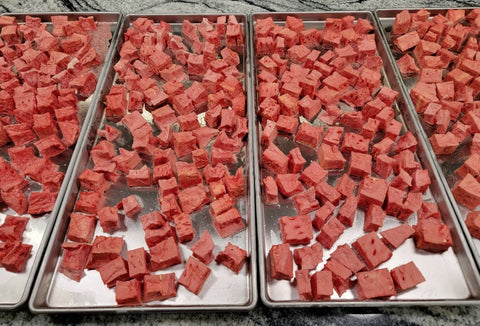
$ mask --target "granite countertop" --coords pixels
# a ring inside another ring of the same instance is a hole
[[[254,310],[247,312],[224,312],[160,313],[117,315],[86,314],[82,315],[32,315],[26,307],[14,312],[0,312],[0,325],[150,325],[169,325],[173,324],[186,325],[303,325],[393,325],[478,325],[480,321],[480,306],[442,306],[430,307],[364,308],[271,309],[259,302]],[[436,2],[432,0],[267,0],[260,1],[244,0],[188,0],[178,1],[160,0],[124,1],[106,0],[35,0],[31,1],[9,0],[1,0],[0,5],[0,12],[95,11],[120,11],[125,14],[130,13],[197,13],[232,12],[249,13],[263,11],[283,11],[362,10],[373,10],[379,8],[441,7],[471,7],[480,5],[479,0],[465,0]]]

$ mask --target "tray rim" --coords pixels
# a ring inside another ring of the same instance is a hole
[[[250,276],[247,276],[251,285],[250,301],[244,305],[218,305],[204,306],[200,305],[184,306],[145,306],[123,307],[119,306],[113,307],[78,307],[73,308],[65,307],[50,307],[40,306],[35,303],[39,292],[41,280],[45,273],[47,257],[45,257],[38,275],[29,303],[30,312],[37,314],[52,313],[120,313],[118,314],[151,312],[206,311],[246,311],[251,310],[257,305],[258,299],[257,262],[256,234],[254,184],[254,171],[250,167],[248,176],[250,209],[248,211],[250,215],[249,227],[250,236],[246,236],[250,244]],[[126,24],[139,17],[163,19],[162,18],[186,17],[209,18],[232,15],[244,18],[245,47],[245,92],[247,92],[246,107],[247,111],[249,132],[247,150],[249,157],[250,165],[253,164],[253,135],[250,131],[253,126],[254,113],[253,108],[249,104],[252,96],[251,83],[250,47],[248,42],[249,32],[248,15],[241,13],[178,14],[125,14],[118,28],[112,51],[108,57],[108,63],[105,67],[105,74],[99,95],[95,102],[95,112],[102,100],[101,95],[106,85],[107,72],[111,70],[114,64],[113,60],[118,44],[121,40],[122,34]],[[79,152],[85,150],[86,145],[93,120],[93,109],[91,115],[85,137],[82,141]],[[58,235],[61,224],[61,217],[56,222],[52,235]],[[72,177],[64,194],[71,192],[76,180]],[[55,237],[51,237],[46,253],[50,252],[54,246],[56,241]],[[62,202],[59,215],[64,216],[66,208],[66,202]],[[80,161],[76,159],[73,169],[77,172]]]
[[[262,303],[271,308],[306,307],[391,307],[414,306],[435,306],[476,305],[480,304],[480,295],[475,299],[462,299],[454,300],[450,299],[434,300],[372,300],[368,301],[352,300],[320,301],[306,302],[290,300],[291,301],[274,301],[268,298],[266,288],[264,257],[263,258],[265,247],[263,234],[261,233],[262,227],[262,214],[260,178],[260,164],[258,151],[255,152],[257,162],[255,169],[257,176],[256,180],[257,204],[257,224],[259,255],[258,254],[259,263],[260,295]],[[289,15],[297,16],[304,19],[314,15],[331,15],[335,16],[351,14],[352,15],[363,15],[369,17],[380,38],[380,41],[386,51],[387,56],[393,68],[397,68],[391,61],[389,47],[380,24],[374,12],[369,10],[353,11],[319,11],[297,12],[255,12],[250,14],[250,39],[252,51],[252,75],[255,71],[254,66],[254,23],[256,17],[260,17],[271,16],[275,22],[276,17],[285,17]],[[465,251],[468,261],[472,264],[472,256],[464,236],[463,232],[459,232],[459,240]],[[433,164],[430,154],[427,154],[426,158],[432,166],[432,171],[436,179],[438,172]],[[477,270],[473,270],[476,286],[480,281],[480,275]],[[396,73],[395,78],[399,84],[400,91],[407,97],[404,89],[398,79],[398,73]],[[452,221],[457,229],[459,229],[458,222],[455,214],[452,215]],[[443,187],[440,187],[440,192],[444,198],[448,198]],[[450,213],[453,209],[448,200],[446,204]],[[258,140],[258,132],[256,126],[254,129],[256,140]],[[407,109],[411,111],[411,107],[407,100]],[[255,76],[252,76],[252,84],[255,85]],[[414,119],[415,128],[418,129],[417,121]],[[426,144],[422,136],[419,141]],[[256,109],[255,104],[253,104],[255,111]]]

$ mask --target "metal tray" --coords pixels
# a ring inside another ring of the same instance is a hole
[[[300,300],[294,282],[272,280],[270,273],[270,265],[268,255],[271,245],[282,243],[278,219],[285,215],[297,215],[292,201],[279,198],[280,205],[263,205],[263,194],[260,184],[265,172],[260,165],[261,147],[259,143],[260,123],[256,120],[256,165],[257,223],[259,243],[259,257],[261,298],[266,305],[274,307],[318,307],[325,306],[346,307],[374,307],[420,305],[443,305],[476,304],[480,303],[480,293],[479,276],[461,229],[450,205],[431,158],[427,153],[427,145],[422,137],[419,137],[418,127],[407,106],[406,97],[401,90],[391,63],[387,55],[386,48],[373,15],[369,12],[318,12],[314,13],[261,13],[253,15],[251,21],[252,62],[256,65],[256,55],[253,47],[255,40],[254,34],[255,20],[270,17],[278,24],[284,24],[287,15],[292,15],[303,20],[306,28],[324,26],[326,18],[340,18],[346,15],[353,15],[356,19],[361,18],[368,20],[375,28],[375,36],[378,54],[383,60],[382,80],[384,84],[400,93],[395,106],[396,118],[418,138],[417,157],[424,168],[429,170],[432,182],[423,199],[436,202],[442,215],[444,222],[450,227],[453,239],[453,247],[441,254],[431,254],[416,250],[412,239],[408,239],[404,244],[394,251],[392,258],[378,267],[390,269],[413,260],[425,277],[426,281],[415,288],[385,300],[359,301],[353,291],[349,290],[339,297],[335,292],[330,301],[305,302]],[[363,234],[363,212],[358,211],[353,227],[346,229],[336,244],[351,243]],[[300,147],[303,155],[307,161],[316,160],[316,151],[306,147]],[[295,145],[292,140],[280,137],[278,145],[285,151]],[[399,225],[398,220],[387,216],[383,227],[379,231]],[[335,244],[331,250],[324,249],[324,261],[329,257],[329,253],[336,249]],[[409,219],[410,224],[416,224],[417,217],[415,213]],[[338,175],[327,178],[329,183],[334,184]],[[319,121],[315,119],[314,124],[319,125]],[[320,263],[317,270],[324,264]],[[252,73],[256,73],[255,66]]]
[[[188,291],[183,286],[178,286],[176,297],[161,301],[150,302],[137,307],[119,307],[116,303],[114,289],[108,289],[102,282],[97,271],[87,271],[78,284],[57,271],[62,253],[61,246],[66,236],[69,218],[79,191],[78,176],[90,163],[89,151],[97,141],[96,131],[104,125],[106,121],[104,114],[104,100],[116,78],[113,65],[119,57],[119,51],[123,43],[123,34],[131,25],[134,20],[140,17],[151,19],[156,23],[163,21],[171,24],[173,34],[180,34],[183,19],[187,19],[195,23],[200,23],[203,17],[214,21],[220,15],[129,15],[125,17],[116,44],[116,51],[107,69],[106,81],[101,94],[96,100],[91,122],[74,166],[71,180],[67,187],[65,199],[60,209],[59,217],[56,224],[30,300],[30,310],[36,313],[64,313],[93,311],[122,313],[133,312],[189,310],[243,310],[252,309],[257,301],[256,251],[254,214],[255,210],[253,168],[251,161],[253,157],[253,134],[249,133],[247,142],[239,155],[239,162],[234,168],[243,165],[246,173],[246,194],[236,200],[236,206],[240,211],[248,228],[232,236],[222,239],[213,228],[208,210],[208,206],[191,214],[193,225],[195,229],[195,238],[186,244],[179,244],[183,263],[191,254],[189,248],[198,239],[205,229],[209,231],[216,245],[215,254],[222,250],[229,241],[247,250],[249,259],[238,275],[223,266],[212,263],[208,266],[213,270],[199,296]],[[128,189],[124,176],[121,182],[114,185],[106,192],[107,205],[114,205],[125,195],[136,194],[143,201],[143,209],[140,215],[159,208],[156,186],[138,189]],[[250,131],[253,127],[253,111],[248,100],[250,93],[249,50],[247,40],[247,19],[245,15],[239,14],[235,16],[244,29],[245,43],[244,51],[241,57],[241,71],[246,75],[243,83],[247,97],[247,111]],[[143,230],[139,219],[135,220],[125,218],[125,224],[128,231],[116,231],[113,236],[122,236],[125,240],[128,248],[133,249],[141,246],[146,247]],[[177,280],[183,270],[184,264],[171,267],[160,272],[175,272]],[[104,234],[98,224],[94,234]],[[144,116],[149,116],[144,109]],[[132,142],[125,138],[127,144]],[[127,130],[121,126],[120,130]]]
[[[31,290],[36,273],[41,261],[42,256],[58,213],[73,167],[70,163],[74,161],[79,151],[79,145],[71,148],[52,160],[60,166],[60,171],[64,172],[65,176],[52,212],[35,218],[30,218],[23,236],[23,242],[33,245],[31,255],[26,264],[25,271],[21,273],[11,273],[2,268],[0,272],[0,310],[11,310],[19,307],[26,302]],[[94,44],[103,63],[93,70],[98,79],[96,91],[88,98],[78,103],[78,116],[81,126],[81,131],[77,143],[79,143],[86,132],[85,128],[90,117],[90,107],[95,101],[99,94],[100,87],[104,78],[103,68],[104,60],[113,49],[110,45],[118,26],[120,22],[121,14],[113,12],[100,13],[92,12],[78,12],[76,13],[6,13],[2,15],[14,16],[19,24],[24,23],[27,15],[41,18],[42,23],[47,23],[47,29],[52,27],[50,16],[61,15],[66,15],[71,19],[85,16],[93,16],[97,24],[97,29],[92,35]],[[2,223],[6,214],[18,215],[8,208],[0,212],[0,224]],[[12,144],[0,148],[0,156],[8,160],[7,148]],[[30,182],[28,191],[40,189],[38,183]]]
[[[427,150],[433,158],[434,166],[439,172],[440,180],[452,205],[454,211],[458,219],[459,224],[465,235],[466,240],[472,251],[473,257],[480,270],[480,239],[472,237],[464,221],[467,214],[471,210],[457,203],[451,191],[456,182],[461,179],[455,174],[455,170],[461,166],[469,156],[470,152],[471,137],[467,138],[452,155],[440,157],[436,156],[430,144],[429,138],[434,132],[434,128],[425,122],[417,113],[411,98],[407,95],[406,97],[409,109],[419,126],[420,136],[424,138],[427,146]],[[396,73],[401,81],[399,86],[408,94],[417,82],[418,77],[403,78],[394,61],[399,58],[399,53],[393,51],[393,46],[390,33],[394,21],[396,16],[401,10],[392,9],[376,10],[376,16],[381,27],[381,33],[384,34],[390,48],[389,53]],[[445,14],[449,8],[426,8],[433,16],[437,14]],[[450,8],[453,9],[465,9],[467,13],[475,8]],[[419,11],[420,7],[416,9],[407,9],[411,12]]]

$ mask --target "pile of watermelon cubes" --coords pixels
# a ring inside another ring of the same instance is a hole
[[[460,160],[458,168],[455,172],[458,180],[452,188],[452,192],[457,202],[466,207],[469,211],[465,222],[472,236],[480,239],[480,212],[475,210],[480,204],[480,103],[479,99],[480,89],[480,54],[478,40],[480,33],[480,9],[471,10],[466,16],[466,9],[449,9],[445,15],[439,14],[432,17],[427,10],[422,9],[414,13],[405,10],[396,15],[392,31],[393,45],[403,55],[396,62],[404,78],[417,77],[416,82],[410,92],[416,110],[430,131],[430,142],[435,153],[439,158],[448,160],[452,155],[456,161]],[[457,154],[463,146],[469,148],[469,155]]]
[[[116,302],[120,305],[140,305],[145,302],[169,299],[177,295],[177,283],[198,295],[211,272],[209,265],[214,260],[239,274],[247,259],[247,251],[231,243],[218,253],[214,254],[215,244],[206,229],[195,243],[194,214],[204,209],[209,211],[214,229],[223,238],[231,236],[245,229],[245,220],[236,206],[237,199],[246,195],[245,170],[238,159],[245,156],[247,128],[246,99],[243,83],[244,75],[238,69],[243,62],[244,44],[242,26],[234,16],[219,16],[215,23],[204,18],[199,24],[184,20],[179,33],[167,22],[154,23],[151,19],[137,18],[124,33],[119,59],[114,66],[117,77],[105,100],[105,124],[98,132],[97,143],[90,152],[91,164],[78,178],[81,188],[74,211],[71,215],[60,271],[73,280],[80,281],[84,274],[84,269],[97,270],[107,287],[115,287]],[[147,211],[143,206],[141,197],[133,194],[123,197],[120,202],[109,206],[111,189],[125,183],[132,189],[142,189],[158,194],[158,209]],[[123,238],[115,236],[115,232],[124,228],[123,217],[142,223],[146,247],[130,248]],[[167,268],[184,263],[184,269],[179,279]],[[192,253],[190,257],[181,257],[179,245],[188,245]],[[101,228],[101,232],[95,232],[97,220]]]
[[[25,16],[25,23],[18,23],[15,16],[0,16],[0,145],[3,153],[0,159],[0,203],[2,212],[19,215],[7,215],[0,228],[0,266],[14,272],[21,272],[33,246],[21,243],[22,235],[28,222],[27,213],[36,218],[52,211],[64,176],[59,165],[68,160],[66,152],[76,143],[80,129],[78,113],[78,103],[94,92],[97,82],[97,78],[93,71],[101,62],[95,48],[90,43],[91,35],[96,29],[96,23],[93,17],[80,17],[76,20],[68,20],[67,16],[58,15],[51,18],[52,23],[48,25],[37,17]],[[32,187],[41,190],[32,192]]]
[[[301,19],[288,15],[284,25],[276,24],[271,17],[255,20],[258,116],[261,127],[262,202],[266,205],[288,205],[292,202],[299,215],[294,216],[279,216],[278,220],[282,243],[274,244],[269,250],[270,273],[268,282],[275,280],[295,281],[300,300],[330,300],[334,289],[340,298],[345,291],[356,286],[358,299],[387,298],[425,281],[423,276],[412,260],[391,270],[378,267],[390,258],[394,250],[413,236],[418,251],[443,252],[453,245],[449,228],[442,220],[436,204],[422,199],[430,184],[429,172],[422,168],[415,155],[417,140],[410,131],[404,132],[393,107],[398,93],[382,84],[382,59],[378,56],[374,28],[369,21],[351,16],[340,18],[327,18],[323,29],[307,28]],[[359,219],[358,215],[364,215],[363,227],[364,235],[345,243],[338,243],[337,239]],[[385,219],[396,219],[401,222],[398,227],[382,229]],[[325,257],[324,249],[330,251],[330,257]]]

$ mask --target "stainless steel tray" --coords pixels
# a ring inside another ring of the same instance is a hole
[[[415,288],[385,300],[359,301],[350,289],[339,298],[335,292],[330,301],[305,302],[300,300],[294,282],[272,280],[269,271],[268,255],[271,245],[282,243],[278,222],[279,217],[286,215],[297,215],[296,210],[291,200],[280,199],[280,205],[264,205],[263,200],[263,193],[260,185],[264,172],[260,166],[261,146],[259,142],[260,125],[257,118],[255,131],[256,159],[255,171],[256,175],[257,222],[259,245],[259,265],[261,298],[266,305],[274,307],[312,307],[329,306],[343,307],[347,306],[364,307],[404,306],[413,305],[443,305],[476,304],[480,303],[479,275],[460,227],[448,200],[431,157],[426,153],[428,150],[424,138],[419,136],[419,128],[408,109],[406,96],[402,93],[384,43],[373,15],[369,12],[318,12],[314,13],[263,13],[253,14],[251,21],[251,37],[254,68],[252,73],[256,73],[256,54],[253,47],[255,40],[254,34],[255,20],[270,17],[278,24],[283,24],[289,14],[303,20],[306,28],[324,26],[326,18],[340,18],[346,15],[352,15],[357,19],[362,18],[367,20],[375,27],[375,37],[378,54],[383,60],[383,69],[382,74],[383,84],[400,93],[395,105],[396,119],[404,124],[404,129],[410,130],[418,139],[417,156],[424,169],[428,169],[432,182],[423,199],[436,201],[444,221],[450,227],[453,239],[453,248],[441,254],[431,254],[416,250],[412,238],[394,251],[392,258],[378,267],[392,268],[413,260],[425,277],[426,281]],[[363,212],[358,211],[353,227],[346,229],[336,244],[351,243],[363,234]],[[307,161],[316,159],[316,151],[301,146],[302,153]],[[399,225],[398,220],[387,216],[383,227],[379,231]],[[281,139],[279,145],[285,149],[293,146],[292,141]],[[335,244],[330,251],[324,248],[323,262],[329,257],[329,253],[335,249]],[[410,224],[415,224],[417,217],[415,213],[409,220]],[[334,182],[336,177],[329,176],[329,183]],[[315,119],[314,124],[318,125],[319,121]],[[253,106],[258,107],[256,101]]]
[[[27,300],[31,290],[35,276],[41,261],[42,255],[48,242],[49,236],[57,217],[66,188],[72,172],[73,164],[80,148],[76,146],[70,148],[53,160],[60,165],[60,171],[64,172],[65,176],[52,212],[29,220],[23,238],[23,242],[33,245],[31,256],[27,261],[25,271],[21,273],[11,273],[2,268],[0,272],[0,310],[9,310],[18,308]],[[102,64],[93,70],[98,79],[97,89],[90,97],[78,103],[78,117],[82,128],[77,143],[84,137],[90,116],[92,103],[96,102],[104,76],[104,60],[113,49],[110,45],[120,22],[121,14],[114,12],[99,13],[95,12],[78,12],[76,13],[6,13],[2,15],[14,16],[19,24],[23,24],[27,15],[41,18],[42,22],[47,23],[47,29],[52,27],[50,16],[61,15],[67,15],[70,20],[82,17],[93,16],[97,24],[97,29],[92,36],[95,40],[96,49],[102,59]],[[11,209],[0,211],[0,223],[2,223],[6,214],[16,215]],[[0,148],[0,156],[8,160],[7,146]],[[30,181],[29,190],[40,190],[38,184]]]
[[[441,157],[437,157],[434,153],[428,138],[433,134],[434,130],[431,126],[424,122],[422,118],[416,112],[415,107],[409,95],[406,98],[409,109],[416,122],[419,126],[419,133],[424,139],[427,146],[426,148],[433,158],[434,167],[439,171],[439,178],[451,203],[453,210],[458,218],[458,222],[465,235],[466,240],[472,251],[473,257],[480,270],[480,239],[472,237],[464,221],[467,214],[471,210],[457,203],[451,191],[454,185],[460,178],[455,174],[455,170],[462,165],[469,156],[469,147],[471,143],[471,137],[467,137],[467,140],[461,144],[454,154]],[[376,16],[381,27],[381,33],[384,35],[390,49],[388,53],[393,63],[394,69],[400,80],[400,87],[408,94],[417,81],[417,77],[403,78],[395,62],[399,54],[392,51],[392,42],[390,32],[396,16],[402,10],[398,9],[383,9],[376,11]],[[445,14],[449,8],[426,8],[433,16],[437,14]],[[467,14],[474,8],[450,8],[453,9],[465,9]],[[420,8],[407,9],[411,12],[417,12]]]
[[[123,43],[123,34],[135,19],[142,17],[154,20],[156,24],[163,20],[171,25],[173,34],[181,33],[182,21],[186,19],[199,24],[204,17],[214,21],[219,15],[129,15],[125,17],[116,44],[116,50],[107,68],[106,81],[101,94],[96,100],[92,118],[73,169],[72,177],[66,191],[65,199],[60,209],[59,217],[56,224],[30,300],[30,309],[36,313],[64,313],[93,311],[123,313],[134,312],[187,310],[245,310],[253,308],[257,301],[257,293],[254,189],[253,166],[253,134],[249,132],[247,144],[244,144],[237,166],[244,166],[247,183],[246,194],[237,199],[236,206],[242,214],[246,229],[230,237],[222,239],[213,228],[207,206],[191,215],[196,237],[186,244],[179,244],[183,263],[161,271],[175,272],[177,280],[182,272],[186,258],[191,254],[189,248],[207,228],[215,243],[215,254],[222,250],[229,241],[246,250],[248,254],[247,262],[238,275],[221,265],[212,262],[209,266],[212,271],[199,297],[179,285],[176,297],[161,301],[150,302],[137,307],[120,307],[116,304],[114,290],[106,287],[95,270],[87,271],[79,283],[72,281],[57,271],[62,253],[61,246],[65,239],[69,218],[79,191],[78,175],[88,166],[90,159],[89,152],[97,140],[96,131],[105,124],[104,100],[116,78],[113,65],[119,57],[119,51]],[[143,207],[142,214],[160,207],[156,198],[158,189],[154,187],[145,187],[140,190],[129,189],[124,180],[111,187],[107,194],[107,205],[114,205],[125,195],[136,194],[142,199]],[[251,92],[250,88],[249,51],[247,40],[247,18],[244,14],[234,15],[243,27],[245,43],[244,51],[241,57],[241,70],[245,75],[243,82],[247,97],[247,111],[249,122],[249,130],[253,130],[253,111],[249,100]],[[116,231],[114,235],[123,237],[129,250],[142,246],[146,247],[143,230],[139,219],[135,220],[126,218],[125,223],[128,231]],[[95,235],[102,234],[101,228],[97,225]]]

